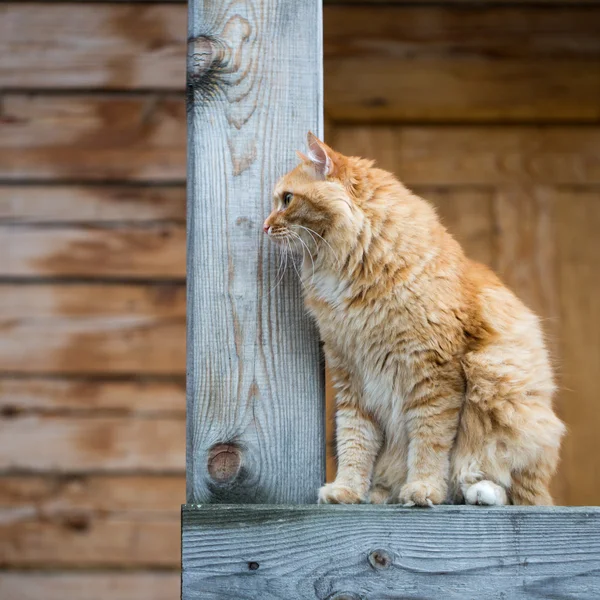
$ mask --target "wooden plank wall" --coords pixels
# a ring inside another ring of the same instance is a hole
[[[0,490],[0,599],[163,599],[177,597],[179,585],[179,505],[184,499],[185,427],[184,405],[185,307],[185,117],[184,90],[186,6],[179,2],[1,2],[0,7]],[[599,441],[596,432],[600,425],[595,376],[600,365],[599,270],[600,256],[600,8],[596,2],[473,5],[450,1],[417,5],[346,6],[334,3],[325,7],[325,97],[329,141],[343,151],[370,155],[436,203],[444,219],[473,256],[491,264],[544,317],[561,376],[560,412],[570,428],[556,489],[558,501],[568,504],[600,503]]]

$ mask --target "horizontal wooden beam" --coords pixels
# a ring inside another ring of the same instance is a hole
[[[23,599],[42,598],[49,600],[104,600],[160,600],[179,597],[180,580],[178,572],[142,571],[124,572],[95,570],[81,573],[65,571],[40,572],[30,571],[8,571],[0,572],[0,598],[19,598]]]
[[[283,598],[331,600],[417,599],[422,600],[463,600],[467,598],[509,598],[513,600],[538,600],[542,598],[570,598],[574,600],[597,600],[600,594],[600,508],[521,508],[437,507],[433,509],[406,509],[389,506],[186,506],[182,513],[183,590],[189,600],[224,598],[223,589],[229,597],[244,600],[279,600]]]
[[[59,474],[45,475],[12,475],[0,477],[0,563],[3,568],[33,569],[37,568],[96,569],[103,567],[125,570],[143,566],[179,569],[180,547],[180,533],[179,502],[185,498],[185,477],[181,460],[181,471],[171,475],[88,475]],[[44,594],[9,594],[6,590],[7,583],[0,573],[0,598],[55,598]],[[116,584],[115,594],[108,593],[103,597],[122,598],[116,592],[120,587]],[[80,587],[78,600],[97,597],[86,593],[82,597]],[[27,590],[30,573],[23,582],[23,590]],[[177,593],[162,596],[161,600],[177,597]],[[75,596],[66,593],[65,598],[75,600]],[[120,592],[125,596],[126,587]]]
[[[0,179],[39,181],[57,179],[73,181],[137,181],[170,183],[185,181],[185,138],[186,124],[184,96],[182,92],[177,94],[118,95],[112,94],[66,94],[62,95],[26,94],[4,94],[2,104],[0,146]]]
[[[160,222],[151,226],[119,225],[114,228],[71,225],[67,226],[46,228],[27,225],[16,227],[12,225],[0,225],[0,277],[30,277],[37,276],[75,278],[165,280],[184,279],[186,274],[183,259],[185,251],[185,225],[181,223],[170,223]]]
[[[144,417],[185,417],[185,393],[183,356],[181,360],[181,371],[179,375],[167,381],[151,378],[144,380],[110,380],[105,373],[97,378],[74,377],[70,378],[52,377],[0,376],[0,414],[4,414],[6,418],[19,414],[30,413],[89,416],[101,414],[115,414]],[[183,346],[184,333],[182,324],[181,330],[177,334],[177,338]],[[82,344],[78,352],[82,354],[86,352],[87,344]],[[92,371],[94,362],[86,367]],[[52,350],[45,348],[50,355]],[[107,366],[105,361],[100,368]]]
[[[181,473],[185,460],[185,421],[181,418],[146,418],[115,416],[99,416],[87,417],[65,416],[25,415],[0,420],[0,471],[84,473],[89,471],[108,473],[129,473],[138,471],[154,473]]]
[[[104,600],[157,600],[174,599],[179,596],[180,584],[180,576],[176,572],[144,571],[123,572],[95,570],[91,572],[71,572],[67,571],[37,572],[28,570],[12,572],[8,571],[0,572],[0,597],[7,599],[26,599],[43,598],[47,600]]]
[[[148,285],[81,284],[31,284],[27,285],[3,284],[0,288],[0,324],[3,334],[0,338],[0,373],[10,374],[45,373],[49,374],[144,375],[182,376],[185,372],[185,288],[182,284]],[[180,403],[172,408],[181,408]]]
[[[175,185],[70,185],[50,185],[47,183],[35,185],[0,185],[0,225],[7,224],[85,223],[89,224],[132,223],[144,223],[166,221],[183,223],[185,219],[185,186],[181,184]]]

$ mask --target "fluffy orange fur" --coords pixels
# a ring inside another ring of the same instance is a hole
[[[309,133],[309,156],[300,155],[301,163],[276,184],[273,210],[265,223],[265,232],[274,240],[302,253],[302,276],[306,306],[317,321],[336,391],[336,413],[338,472],[336,480],[320,489],[319,500],[325,503],[393,502],[424,506],[447,502],[494,505],[503,504],[552,504],[548,486],[556,468],[564,426],[551,409],[555,383],[539,320],[489,269],[468,259],[437,217],[431,205],[405,188],[392,174],[373,167],[372,161],[340,155]]]

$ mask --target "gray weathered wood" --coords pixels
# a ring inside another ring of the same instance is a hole
[[[458,506],[415,509],[363,505],[359,506],[184,506],[183,511],[183,582],[187,600],[223,599],[250,600],[400,599],[429,600],[534,600],[547,599],[597,600],[600,596],[600,508],[518,507],[487,508]]]
[[[188,116],[188,359],[187,501],[298,503],[313,501],[324,476],[324,387],[317,333],[303,310],[300,289],[292,269],[277,288],[278,253],[264,237],[261,226],[271,207],[271,190],[276,179],[297,162],[294,151],[303,147],[307,130],[322,131],[322,41],[320,0],[248,0],[243,3],[223,3],[216,0],[192,0],[189,5]]]

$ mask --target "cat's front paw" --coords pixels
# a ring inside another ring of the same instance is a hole
[[[415,482],[406,483],[402,488],[399,495],[399,502],[405,506],[433,506],[437,504],[441,504],[445,499],[446,495],[446,490],[444,485],[440,485],[429,481],[413,481]]]
[[[358,504],[364,501],[361,495],[350,487],[346,485],[334,482],[325,485],[319,490],[318,499],[318,504]]]

